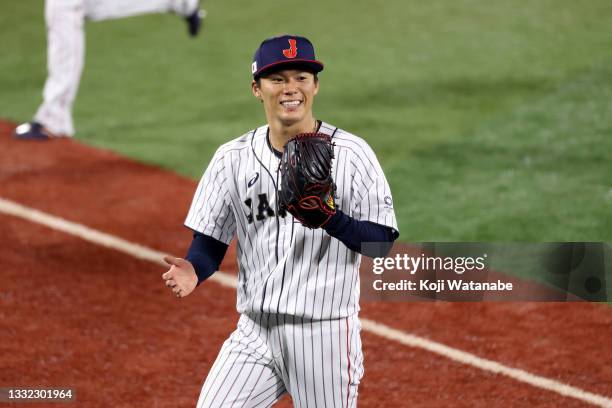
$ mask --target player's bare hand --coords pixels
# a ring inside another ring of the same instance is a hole
[[[193,265],[187,260],[170,256],[165,256],[164,260],[170,267],[170,269],[162,275],[166,285],[171,288],[176,297],[184,297],[190,294],[196,287],[198,279]]]

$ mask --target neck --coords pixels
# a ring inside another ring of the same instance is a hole
[[[317,130],[317,122],[314,117],[310,116],[310,117],[300,122],[287,125],[277,122],[269,122],[269,127],[270,143],[275,150],[282,152],[285,144],[292,138],[298,134],[314,132]]]

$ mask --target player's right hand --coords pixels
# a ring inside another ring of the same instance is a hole
[[[164,261],[170,266],[170,269],[162,275],[166,285],[171,288],[176,297],[184,297],[190,294],[194,290],[197,285],[198,279],[193,265],[185,259],[173,257],[168,255],[164,257]]]

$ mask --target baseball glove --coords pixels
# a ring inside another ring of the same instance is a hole
[[[335,185],[332,178],[332,161],[334,157],[333,146],[330,136],[320,133],[302,133],[289,140],[285,146],[280,165],[281,179],[279,195],[279,202],[282,208],[289,212],[305,226],[312,229],[319,228],[327,222],[336,211],[334,200]]]

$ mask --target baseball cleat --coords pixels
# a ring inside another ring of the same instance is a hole
[[[188,32],[191,37],[196,37],[201,30],[203,24],[203,20],[206,16],[206,11],[198,7],[194,12],[185,18],[186,22],[187,22]]]
[[[54,138],[61,137],[58,135],[56,135],[47,130],[43,125],[37,122],[33,121],[31,122],[27,122],[17,126],[13,133],[13,137],[20,140],[36,140],[41,141],[48,140]]]

